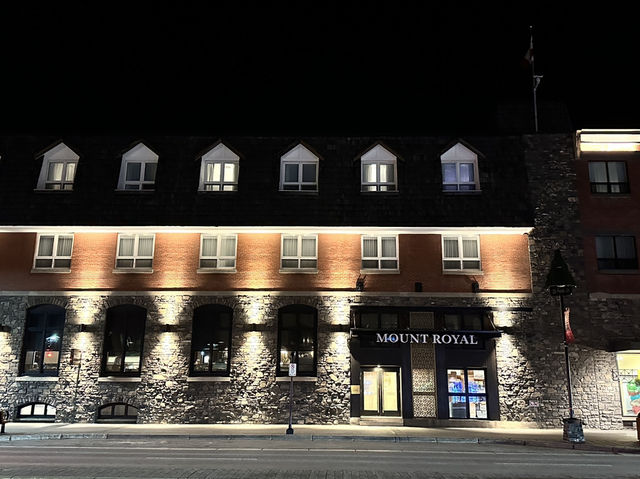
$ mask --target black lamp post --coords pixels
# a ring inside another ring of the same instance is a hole
[[[568,312],[564,305],[564,296],[572,295],[572,291],[575,286],[575,281],[566,263],[562,257],[560,251],[556,249],[545,284],[545,288],[548,288],[550,296],[560,296],[561,318],[561,322],[563,326],[564,336],[564,350],[569,408],[569,418],[563,418],[563,439],[573,442],[584,442],[584,438],[581,420],[574,417],[570,362],[568,344],[569,346],[568,331],[568,321],[565,319]]]

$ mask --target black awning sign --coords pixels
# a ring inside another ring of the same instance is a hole
[[[376,333],[376,343],[397,343],[432,344],[455,345],[478,345],[478,339],[475,334],[435,333]]]

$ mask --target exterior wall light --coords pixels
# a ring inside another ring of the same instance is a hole
[[[478,293],[480,289],[479,287],[479,283],[477,281],[473,281],[471,284],[471,288],[473,293]]]
[[[162,331],[163,333],[167,333],[174,332],[176,329],[174,325],[170,324],[163,324]]]
[[[83,323],[81,324],[79,324],[78,331],[79,332],[88,332],[88,325]]]
[[[11,328],[7,325],[0,325],[0,333],[9,333],[11,332]]]
[[[355,287],[356,291],[360,292],[364,291],[366,275],[362,276],[362,275],[357,278]]]

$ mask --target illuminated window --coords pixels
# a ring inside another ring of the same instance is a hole
[[[63,143],[61,143],[44,154],[43,162],[37,185],[37,189],[45,190],[72,190],[79,156],[72,150]]]
[[[52,305],[41,305],[29,309],[27,313],[23,348],[21,360],[21,371],[23,375],[50,376],[57,376],[59,365],[65,316],[64,308]]]
[[[281,157],[280,178],[280,191],[318,191],[318,164],[319,158],[303,145],[300,144]]]
[[[136,423],[138,415],[138,408],[125,403],[110,403],[100,407],[98,411],[96,422],[101,423]]]
[[[623,194],[629,193],[629,185],[627,177],[626,163],[619,161],[594,161],[589,163],[589,173],[591,192],[596,193]]]
[[[362,269],[369,270],[398,270],[397,236],[393,236],[362,236]]]
[[[280,308],[278,326],[278,361],[277,376],[287,376],[289,364],[297,364],[297,376],[316,376],[317,335],[317,310],[313,307],[301,305],[293,305]]]
[[[192,376],[223,375],[229,375],[230,359],[230,352],[232,325],[232,309],[224,306],[216,305],[205,305],[198,308],[194,311],[190,371]]]
[[[37,244],[34,262],[34,269],[52,271],[58,270],[67,271],[70,269],[73,243],[74,238],[72,234],[39,234],[37,238]]]
[[[317,235],[288,235],[282,234],[282,246],[281,269],[286,270],[292,269],[299,270],[317,270]]]
[[[142,307],[131,305],[122,305],[109,308],[107,312],[101,371],[102,376],[139,376],[140,373],[146,316],[146,310]]]
[[[640,353],[636,352],[617,353],[618,380],[620,389],[620,394],[622,405],[622,416],[626,418],[631,418],[635,419],[640,413]]]
[[[55,422],[56,408],[50,404],[33,402],[35,403],[22,404],[17,408],[18,412],[16,417],[17,421],[28,422]]]
[[[239,156],[222,143],[221,143],[202,156],[199,189],[201,191],[236,191],[238,187],[239,163]]]
[[[379,144],[371,149],[361,157],[361,191],[366,192],[370,192],[397,191],[397,157]]]
[[[596,236],[596,249],[598,268],[599,270],[618,269],[638,269],[638,264],[635,240],[635,236],[620,236],[608,235],[606,236]]]
[[[364,329],[381,330],[393,330],[398,329],[399,325],[398,313],[394,312],[362,312],[359,316],[359,327]]]
[[[475,236],[443,236],[442,250],[443,252],[443,269],[446,271],[476,271],[481,269],[479,241],[479,237]]]
[[[449,330],[455,330],[476,331],[483,330],[483,323],[481,313],[444,313],[443,317],[444,329]]]
[[[448,399],[449,409],[449,418],[472,419],[488,419],[487,405],[486,384],[486,371],[483,369],[447,369],[447,376]]]
[[[154,235],[138,234],[119,234],[116,259],[116,269],[132,269],[149,270],[152,268],[154,252]]]
[[[155,180],[158,162],[158,155],[156,154],[143,144],[141,142],[123,155],[118,185],[118,190],[153,190],[155,187]]]
[[[443,185],[443,191],[474,191],[480,189],[478,178],[478,155],[460,143],[458,143],[441,155],[441,161]]]
[[[237,235],[215,235],[201,234],[201,240],[200,259],[199,266],[201,269],[222,270],[235,270],[236,264]]]

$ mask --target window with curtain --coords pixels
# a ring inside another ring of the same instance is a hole
[[[155,187],[155,182],[158,160],[159,156],[143,144],[141,142],[123,155],[118,185],[118,190],[153,190]]]
[[[317,334],[317,310],[313,307],[302,305],[293,305],[279,309],[278,332],[278,360],[277,376],[287,376],[289,364],[297,364],[297,376],[316,376]]]
[[[313,270],[317,269],[317,235],[283,235],[281,236],[282,242],[281,269],[286,270]]]
[[[122,305],[109,308],[107,312],[101,370],[101,376],[139,376],[140,374],[146,317],[146,309],[133,305]]]
[[[598,270],[617,269],[638,269],[638,263],[635,236],[602,235],[595,238]]]
[[[626,163],[621,161],[595,161],[589,163],[589,173],[591,193],[625,194],[629,193],[629,185],[626,168]]]
[[[135,234],[119,234],[118,241],[116,264],[116,269],[151,269],[153,264],[154,246],[155,235]]]
[[[61,143],[47,151],[44,155],[43,162],[37,185],[37,189],[56,190],[72,190],[79,156],[72,150],[63,143]]]
[[[52,271],[59,270],[67,271],[70,269],[74,235],[70,234],[39,234],[37,240],[36,251],[34,261],[34,269],[41,270],[48,270]]]
[[[61,348],[65,318],[65,308],[53,305],[42,305],[31,308],[27,311],[24,340],[21,361],[21,373],[30,376],[58,376]]]
[[[202,191],[237,191],[238,186],[239,164],[239,156],[221,142],[202,157],[199,190]]]
[[[192,335],[190,371],[192,376],[229,375],[230,359],[233,309],[219,305],[206,305],[197,308],[194,312]]]
[[[381,145],[377,145],[361,156],[361,191],[366,192],[372,192],[397,191],[396,168],[397,170],[397,157]]]
[[[441,155],[441,165],[442,171],[443,191],[458,191],[462,192],[479,190],[478,171],[478,155],[473,151],[460,143],[458,143]]]
[[[450,270],[470,270],[472,271],[481,269],[479,242],[479,237],[475,236],[443,236],[442,244],[443,258],[443,268],[445,271]]]
[[[362,269],[383,270],[398,270],[397,236],[362,236]]]
[[[281,157],[280,186],[280,191],[318,191],[318,170],[319,158],[307,148],[303,145],[299,144],[291,150]]]
[[[237,235],[215,235],[201,234],[201,240],[200,259],[199,266],[201,269],[224,270],[235,270],[236,265]]]

